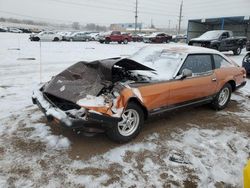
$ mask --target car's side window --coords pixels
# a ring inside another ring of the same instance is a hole
[[[212,71],[212,66],[211,55],[209,54],[192,54],[187,57],[180,70],[179,73],[180,74],[182,73],[183,69],[188,69],[192,71],[193,75],[194,76],[198,76],[211,73]]]
[[[228,32],[225,32],[221,35],[221,39],[225,39],[229,37],[229,33]]]
[[[215,54],[212,56],[214,57],[215,69],[221,68],[224,67],[233,67],[233,65],[224,58],[222,56]]]

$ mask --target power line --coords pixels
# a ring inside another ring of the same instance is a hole
[[[97,5],[82,3],[70,2],[62,0],[49,0],[47,1],[51,1],[59,3],[74,5],[79,6],[89,7],[101,9],[103,10],[103,9],[116,11],[133,12],[132,10],[118,8],[110,7],[109,5],[109,7]],[[173,17],[173,16],[175,17],[178,15],[169,14],[161,13],[153,11],[140,11],[141,14],[152,14],[161,15]]]
[[[28,18],[41,20],[48,21],[61,22],[65,23],[66,22],[72,23],[76,21],[77,20],[68,20],[62,19],[64,20],[60,19],[57,19],[45,18],[34,16],[33,16],[22,14],[12,12],[0,10],[1,13],[2,11],[2,13],[15,16],[19,16]],[[96,23],[99,24],[109,24],[107,23]]]
[[[97,5],[93,5],[85,3],[67,2],[69,1],[59,0],[48,0],[51,1],[56,2],[64,4],[67,4],[80,6],[89,7],[101,9],[103,10],[104,9],[112,10],[117,11],[133,12],[132,10],[117,8],[108,7],[104,6]]]

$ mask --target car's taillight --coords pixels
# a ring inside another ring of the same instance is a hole
[[[241,71],[243,75],[243,78],[246,78],[247,77],[246,72],[247,71],[243,68]]]

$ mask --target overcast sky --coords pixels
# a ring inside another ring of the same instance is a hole
[[[22,18],[52,22],[70,22],[77,21],[83,24],[90,23],[97,23],[103,25],[108,25],[112,23],[119,23],[134,22],[135,4],[136,0],[59,0],[0,0],[0,17],[9,17]],[[187,20],[193,18],[206,18],[226,16],[250,16],[250,0],[184,0],[183,7],[183,18],[182,27],[186,27]],[[158,27],[169,27],[169,22],[172,28],[176,26],[178,18],[181,0],[138,0],[139,5],[138,8],[138,21],[148,26],[152,22]]]

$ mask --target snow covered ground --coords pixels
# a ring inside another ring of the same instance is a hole
[[[157,120],[148,122],[139,137],[130,143],[123,145],[117,145],[111,142],[101,135],[90,138],[74,134],[67,130],[59,130],[53,125],[47,123],[42,114],[31,102],[32,90],[37,87],[40,81],[44,82],[67,67],[80,60],[92,60],[104,58],[130,55],[145,45],[144,43],[131,43],[127,45],[111,44],[107,45],[94,42],[45,42],[41,43],[29,41],[27,34],[0,33],[0,102],[1,106],[0,117],[0,187],[100,187],[104,186],[111,187],[221,187],[225,186],[242,187],[242,170],[250,156],[250,79],[247,85],[232,96],[232,101],[227,109],[219,112],[215,112],[206,107],[193,108],[175,113]],[[231,53],[225,53],[241,65],[245,52],[239,56],[232,56]],[[42,73],[40,78],[40,59]],[[34,58],[34,60],[27,60],[27,58]]]

